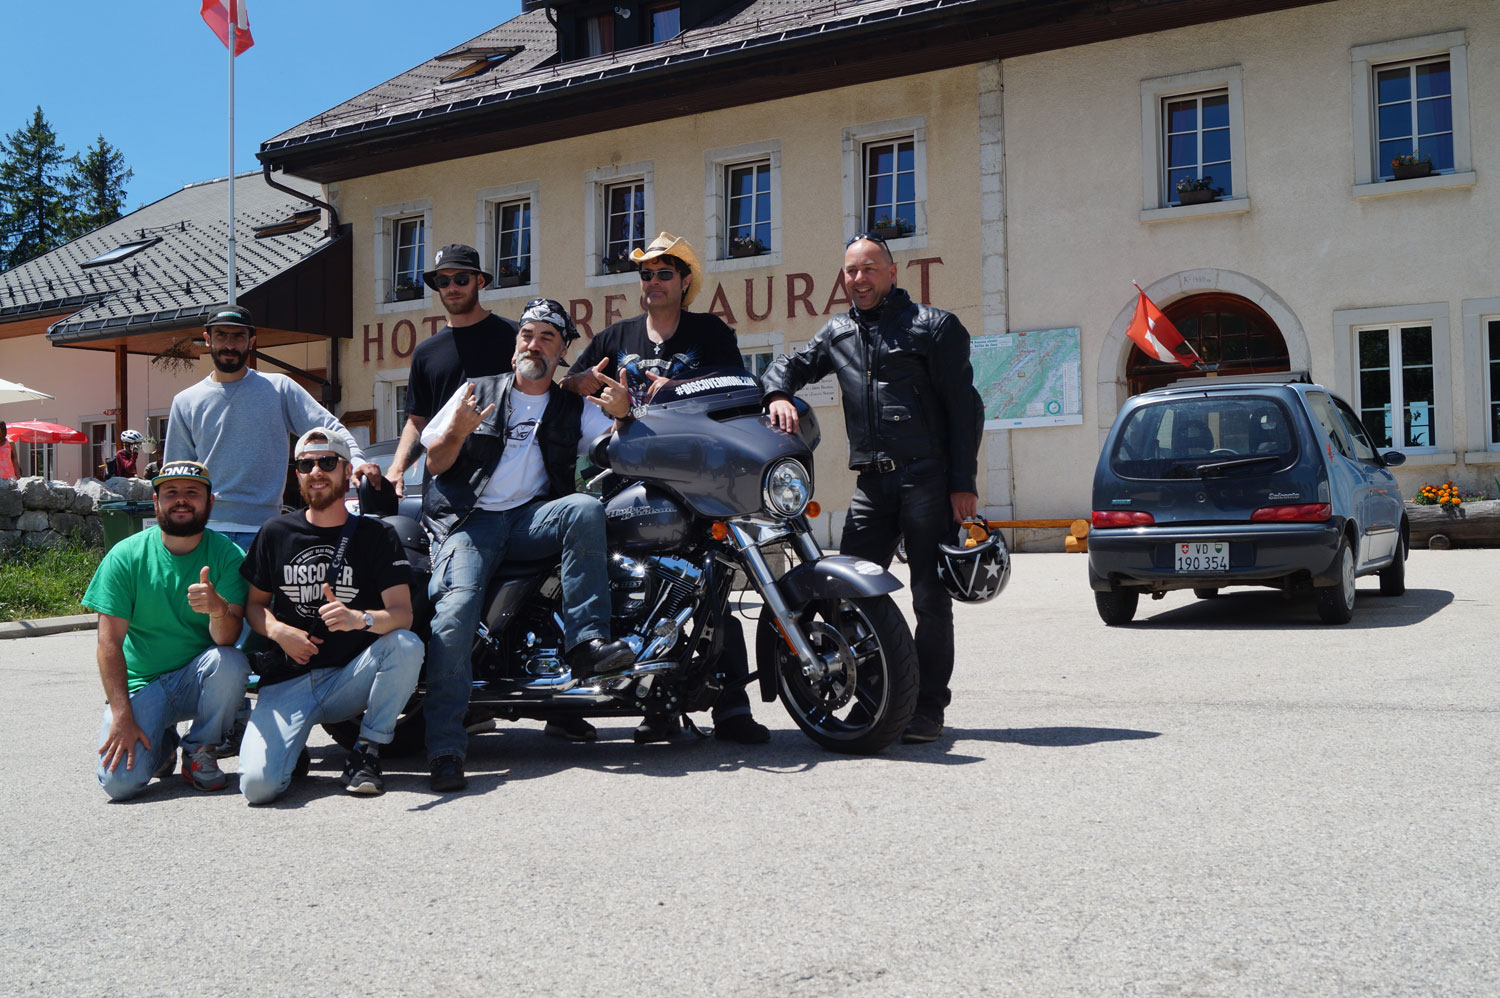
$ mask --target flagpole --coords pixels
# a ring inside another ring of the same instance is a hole
[[[232,5],[228,5],[228,130],[228,221],[227,304],[236,305],[236,248],[234,194],[235,180],[234,157],[234,96],[236,29],[236,16]]]

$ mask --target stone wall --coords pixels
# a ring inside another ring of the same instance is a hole
[[[103,536],[99,508],[101,502],[126,499],[148,501],[153,497],[149,481],[142,479],[112,478],[103,482],[93,478],[84,478],[71,485],[38,477],[26,477],[18,480],[0,479],[0,553],[16,547],[47,548],[62,545],[70,534],[79,533],[87,542],[97,545],[102,543]]]

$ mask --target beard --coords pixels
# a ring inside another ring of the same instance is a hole
[[[537,354],[524,354],[516,363],[515,367],[517,375],[528,380],[537,381],[547,379],[551,372],[546,361]]]
[[[309,490],[310,479],[299,480],[299,493],[311,509],[321,512],[344,498],[348,484],[348,473],[343,473],[336,480],[331,474],[328,478],[329,487],[316,493]]]
[[[461,298],[451,301],[445,297],[440,298],[443,307],[450,315],[463,315],[473,310],[477,305],[479,289],[477,280],[472,279],[468,287],[460,290],[464,292]]]
[[[248,356],[237,351],[216,351],[211,354],[214,365],[220,373],[231,374],[237,373],[246,366]]]
[[[195,511],[191,519],[186,522],[177,522],[170,519],[170,512],[157,509],[156,514],[157,523],[163,533],[169,536],[182,537],[192,536],[203,532],[209,519],[209,510],[205,508],[200,515]]]

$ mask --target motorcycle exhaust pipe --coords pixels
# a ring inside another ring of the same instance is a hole
[[[653,639],[637,654],[637,662],[625,671],[601,677],[590,677],[585,688],[604,687],[610,689],[620,689],[638,679],[670,671],[677,666],[673,660],[657,658],[676,644],[682,629],[694,612],[694,607],[690,604],[669,620],[655,625]],[[579,686],[574,680],[570,671],[565,674],[540,678],[526,685],[526,689],[541,692],[552,691],[563,692]]]

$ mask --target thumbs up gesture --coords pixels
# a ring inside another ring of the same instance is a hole
[[[359,630],[363,628],[364,620],[363,613],[348,607],[336,597],[326,580],[323,584],[323,594],[326,602],[319,608],[319,614],[324,624],[330,632]]]
[[[210,568],[204,565],[200,571],[199,582],[189,585],[187,592],[189,605],[196,612],[203,613],[215,618],[222,616],[228,612],[228,604],[217,592],[210,578]]]

